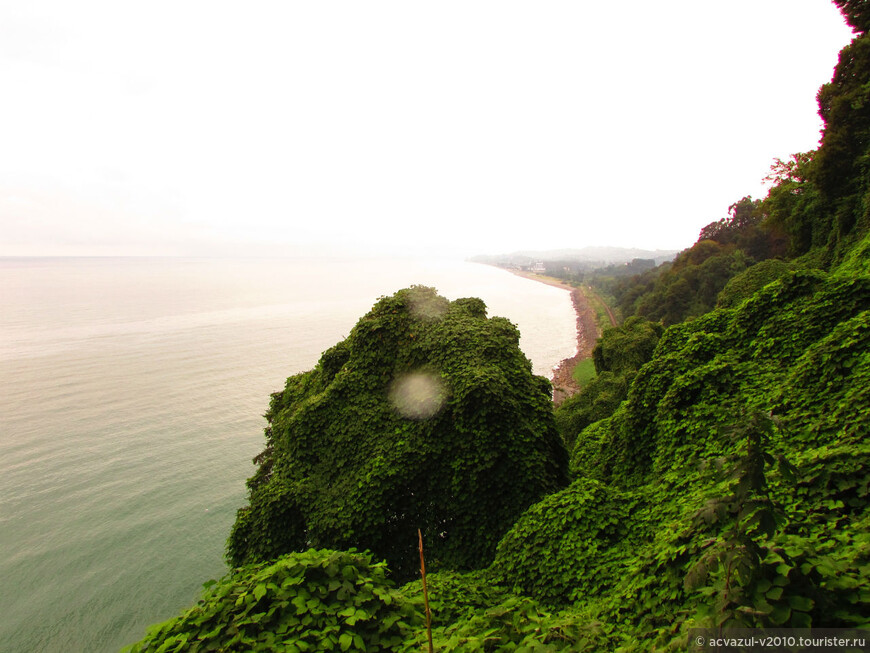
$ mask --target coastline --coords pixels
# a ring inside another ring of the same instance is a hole
[[[576,317],[577,353],[572,357],[563,359],[554,370],[551,380],[553,387],[553,403],[557,406],[570,396],[579,392],[580,388],[573,377],[573,371],[578,363],[591,357],[593,348],[601,334],[594,311],[582,289],[556,278],[520,270],[507,270],[516,275],[533,281],[569,290]]]

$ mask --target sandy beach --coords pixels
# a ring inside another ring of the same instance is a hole
[[[551,379],[554,388],[553,399],[554,404],[559,405],[562,401],[581,390],[573,378],[574,367],[581,361],[591,357],[593,349],[600,333],[594,311],[582,290],[566,282],[559,279],[521,270],[510,270],[513,274],[535,281],[567,290],[571,293],[571,297],[576,316],[577,346],[577,352],[574,357],[563,359],[555,370]]]

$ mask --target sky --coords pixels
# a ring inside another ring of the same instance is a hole
[[[188,0],[147,2],[31,0],[0,5],[0,256],[103,255],[260,256],[340,255],[355,253],[467,256],[535,249],[599,246],[681,249],[693,244],[702,226],[727,215],[728,206],[746,195],[764,196],[763,180],[774,158],[817,148],[821,126],[815,101],[817,87],[830,80],[840,50],[852,35],[833,3],[822,0],[732,0],[728,2],[621,0],[437,0],[324,0],[240,3]]]

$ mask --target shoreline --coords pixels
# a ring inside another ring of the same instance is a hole
[[[570,294],[576,317],[576,337],[577,353],[573,356],[562,360],[553,371],[551,379],[553,386],[553,402],[555,406],[560,405],[564,400],[580,391],[580,387],[574,379],[573,374],[574,369],[578,363],[591,357],[594,346],[601,333],[596,319],[596,315],[582,289],[556,278],[520,270],[506,270],[513,274],[533,281],[568,290]]]

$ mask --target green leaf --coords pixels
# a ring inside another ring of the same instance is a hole
[[[779,600],[783,593],[783,586],[775,586],[768,590],[765,595],[768,600],[776,601]]]
[[[775,625],[780,626],[786,623],[791,615],[791,609],[784,605],[776,604],[770,614],[770,620]]]
[[[794,628],[810,628],[812,625],[812,619],[808,613],[804,612],[793,611],[791,617],[790,626]]]
[[[806,612],[810,611],[814,605],[814,601],[810,598],[799,596],[788,596],[787,601],[792,609]]]

